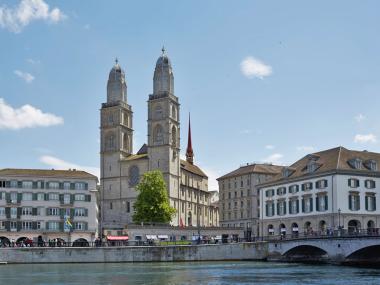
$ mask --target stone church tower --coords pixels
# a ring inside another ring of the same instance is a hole
[[[173,206],[175,206],[179,193],[180,177],[180,140],[179,103],[178,99],[174,94],[174,78],[171,63],[163,47],[162,54],[158,59],[155,68],[153,82],[153,94],[149,95],[148,106],[148,148],[149,170],[161,170],[167,185],[169,197]]]
[[[125,78],[125,73],[118,63],[117,58],[115,64],[109,74],[107,85],[107,102],[102,104],[101,113],[100,131],[101,143],[100,153],[101,163],[101,183],[102,187],[101,192],[101,207],[102,223],[101,227],[117,223],[124,224],[123,215],[113,215],[108,213],[104,216],[105,203],[115,213],[119,212],[123,207],[121,174],[122,170],[121,163],[122,159],[131,155],[133,151],[132,147],[133,143],[132,114],[133,114],[131,106],[127,104],[127,86]]]

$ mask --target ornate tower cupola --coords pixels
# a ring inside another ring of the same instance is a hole
[[[126,102],[127,96],[127,87],[125,77],[125,72],[120,66],[116,57],[115,64],[109,74],[109,76],[107,84],[107,103],[116,103],[121,101]]]
[[[188,141],[186,153],[186,158],[187,162],[193,164],[194,160],[194,155],[192,147],[191,129],[190,115],[189,113],[189,117],[188,134]]]
[[[156,95],[164,93],[168,93],[174,95],[174,78],[171,64],[170,60],[167,55],[164,46],[162,49],[162,54],[158,59],[156,63],[155,72],[154,70],[153,89],[153,94]]]

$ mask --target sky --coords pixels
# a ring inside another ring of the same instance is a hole
[[[173,66],[175,81],[175,93],[181,103],[181,151],[183,156],[186,150],[188,114],[191,113],[193,146],[196,162],[209,176],[209,190],[217,189],[216,178],[247,163],[268,162],[284,165],[293,163],[306,154],[342,145],[350,149],[380,152],[380,30],[380,1],[166,1],[106,1],[0,0],[0,142],[0,168],[51,168],[60,169],[77,168],[99,174],[99,109],[106,100],[106,86],[108,75],[116,57],[125,71],[128,88],[128,102],[134,110],[134,151],[146,142],[147,98],[152,92],[154,66],[164,44]]]

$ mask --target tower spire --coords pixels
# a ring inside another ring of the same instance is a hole
[[[189,112],[189,117],[188,134],[188,141],[186,153],[186,158],[187,162],[193,164],[194,156],[193,150],[192,147],[191,130],[190,114]]]

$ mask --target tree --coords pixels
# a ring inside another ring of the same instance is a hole
[[[134,205],[135,214],[133,216],[133,220],[135,223],[139,223],[143,222],[148,223],[169,223],[176,211],[176,209],[170,206],[169,200],[166,188],[166,184],[163,177],[162,173],[159,171],[151,171],[145,173],[141,181],[136,188],[139,193],[136,201]]]

